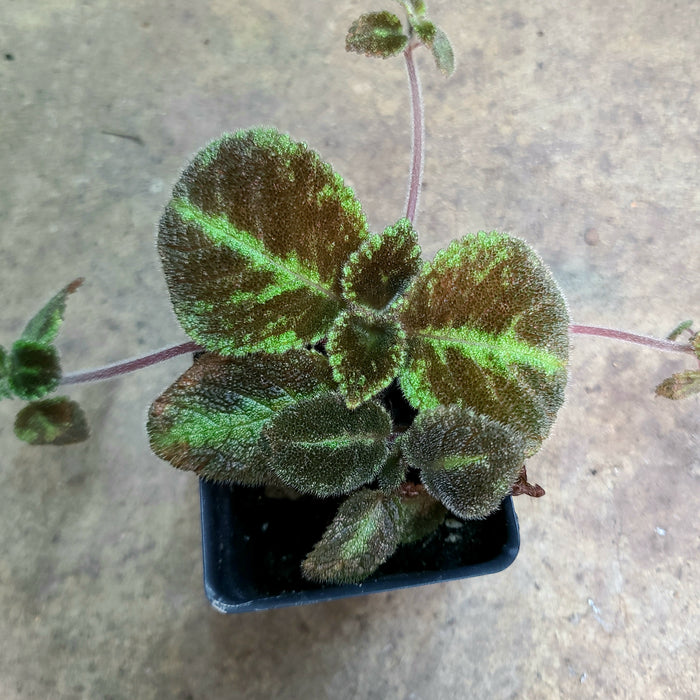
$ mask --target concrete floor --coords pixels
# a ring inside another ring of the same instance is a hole
[[[19,698],[224,698],[443,699],[480,698],[696,698],[700,681],[700,568],[698,398],[677,404],[653,397],[655,383],[693,361],[611,341],[579,337],[574,340],[568,398],[551,439],[529,465],[530,475],[548,490],[545,499],[516,501],[522,532],[522,551],[512,568],[496,576],[301,608],[224,618],[209,608],[202,590],[197,481],[160,461],[149,452],[143,424],[149,402],[187,366],[183,358],[110,383],[70,389],[87,410],[94,436],[83,445],[52,449],[24,447],[12,436],[13,401],[0,403],[0,698]],[[71,301],[60,343],[66,371],[94,366],[185,340],[172,313],[154,245],[154,229],[171,186],[190,154],[223,131],[271,123],[316,147],[355,188],[376,231],[402,213],[409,157],[408,104],[402,60],[373,61],[343,52],[345,29],[358,14],[393,3],[140,0],[3,0],[0,17],[0,343],[9,344],[39,304],[77,275],[88,279]],[[418,223],[427,256],[465,232],[486,228],[515,232],[537,247],[566,292],[574,320],[663,336],[684,317],[700,320],[700,3],[650,0],[434,3],[431,14],[450,34],[458,59],[457,75],[445,82],[421,56],[428,139],[425,184]]]

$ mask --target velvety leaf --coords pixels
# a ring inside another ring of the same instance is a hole
[[[420,413],[406,435],[402,444],[405,457],[411,466],[421,470],[421,479],[428,492],[460,517],[469,519],[484,518],[496,509],[517,479],[524,461],[524,442],[517,432],[483,415],[479,415],[468,409],[454,405]]]
[[[208,349],[226,355],[239,355],[256,351],[280,352],[313,344],[325,336],[342,306],[340,275],[345,261],[367,235],[366,220],[353,193],[315,152],[272,129],[254,129],[224,136],[201,151],[177,183],[160,224],[158,244],[175,313],[188,335]]]
[[[689,330],[692,326],[693,322],[692,319],[682,322],[675,327],[667,337],[667,339],[672,340],[676,340],[684,331]]]
[[[502,233],[481,233],[454,242],[434,257],[414,280],[400,304],[399,319],[408,336],[407,364],[400,376],[402,389],[411,404],[420,409],[433,408],[441,404],[461,404],[516,428],[528,439],[528,454],[535,452],[547,434],[563,401],[568,353],[568,313],[564,299],[548,269],[525,242]]]
[[[333,369],[333,375],[349,407],[354,408],[366,401],[391,383],[401,367],[405,356],[405,334],[398,324],[390,318],[376,317],[369,317],[343,312],[336,321],[328,337],[327,348],[330,363]]]
[[[342,283],[345,297],[348,301],[358,303],[374,309],[383,309],[399,294],[404,291],[413,277],[419,272],[421,264],[421,251],[416,233],[409,220],[404,218],[392,226],[387,227],[382,234],[372,234],[364,240],[359,249],[351,254],[343,270]]]
[[[375,403],[366,403],[353,410],[349,409],[340,394],[324,394],[289,406],[274,416],[264,432],[272,449],[271,469],[282,481],[298,491],[319,496],[327,496],[347,493],[373,480],[387,457],[386,439],[391,429],[391,420],[382,407]]]
[[[51,398],[35,401],[24,407],[18,414],[15,421],[14,432],[18,438],[30,444],[37,445],[66,445],[85,441],[89,436],[89,431],[85,414],[78,404],[66,397],[51,397]]]
[[[398,543],[398,512],[396,500],[378,491],[364,489],[351,495],[340,507],[335,517],[320,540],[302,563],[302,572],[305,577],[313,581],[328,583],[359,583],[370,575],[393,554]]]
[[[217,481],[255,485],[276,482],[268,467],[269,447],[261,434],[263,428],[276,412],[300,400],[334,388],[327,360],[317,352],[293,350],[279,355],[255,354],[240,358],[227,358],[212,354],[200,355],[187,371],[152,404],[149,414],[147,427],[152,451],[179,469],[195,471],[201,477]]]
[[[440,29],[436,27],[430,42],[426,42],[432,53],[437,67],[444,75],[449,77],[454,73],[455,67],[454,52],[450,42],[446,34]]]
[[[408,40],[403,31],[402,23],[396,15],[386,11],[364,14],[355,21],[351,26],[346,37],[346,50],[351,51],[369,56],[385,58],[392,56],[402,51]]]
[[[10,389],[17,397],[27,400],[39,399],[56,389],[60,381],[61,371],[58,353],[54,347],[27,340],[20,339],[13,344],[9,359],[10,371],[8,379]]]
[[[688,370],[683,372],[677,373],[666,379],[657,386],[655,393],[660,396],[674,400],[686,398],[693,395],[700,394],[700,370]]]
[[[395,497],[399,515],[398,524],[399,544],[407,544],[421,540],[434,532],[444,521],[447,513],[445,506],[428,493],[427,489],[422,485],[406,484]]]
[[[43,345],[49,345],[55,339],[63,319],[67,297],[78,289],[83,283],[83,278],[78,278],[70,283],[59,292],[29,321],[20,337],[24,340]]]
[[[392,493],[404,483],[408,466],[403,457],[399,445],[394,443],[385,462],[380,471],[377,478],[379,488],[385,493]]]

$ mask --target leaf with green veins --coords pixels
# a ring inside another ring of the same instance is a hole
[[[336,515],[322,537],[302,563],[302,574],[309,580],[326,583],[359,583],[370,575],[393,554],[398,544],[398,527],[399,515],[396,499],[377,491],[364,489],[351,495],[340,507]]]
[[[16,417],[14,428],[15,435],[20,439],[32,445],[52,445],[61,446],[81,442],[89,438],[89,431],[85,414],[78,404],[66,397],[62,396],[32,402],[21,410]]]
[[[382,234],[371,234],[349,258],[342,271],[342,283],[344,296],[348,301],[358,303],[377,310],[385,308],[396,296],[404,291],[413,277],[421,270],[421,252],[417,234],[408,219],[402,218],[395,224],[386,228]]]
[[[683,372],[677,373],[666,379],[657,386],[655,393],[659,396],[675,400],[687,398],[693,395],[700,394],[700,370],[688,370]]]
[[[406,339],[405,334],[396,321],[388,317],[368,315],[367,317],[343,311],[338,317],[329,334],[326,347],[334,378],[349,407],[355,408],[389,385],[404,363]]]
[[[691,320],[686,320],[677,325],[668,335],[666,339],[674,341],[685,331],[688,330],[692,327],[693,321]]]
[[[341,271],[345,261],[368,234],[365,217],[352,191],[315,152],[273,129],[259,128],[224,136],[200,151],[184,172],[160,222],[158,245],[175,313],[188,335],[208,349],[227,356],[259,351],[278,352],[315,343],[325,336],[345,302],[341,298]]]
[[[263,434],[268,439],[272,454],[270,467],[279,479],[299,492],[322,496],[328,496],[348,493],[373,480],[383,465],[388,453],[386,440],[391,430],[391,421],[385,410],[377,403],[366,403],[353,410],[349,409],[340,394],[332,393],[317,396],[288,406],[273,417]]]
[[[179,469],[194,471],[200,476],[215,481],[253,485],[277,482],[267,465],[270,454],[266,439],[261,436],[263,428],[276,412],[296,402],[335,388],[326,358],[314,351],[293,350],[279,355],[254,354],[241,358],[227,358],[212,354],[200,355],[187,371],[154,402],[150,409],[147,427],[152,451]]]
[[[22,339],[13,344],[9,359],[9,375],[8,380],[9,388],[15,396],[27,400],[39,399],[56,389],[59,384],[61,376],[61,369],[58,353],[53,346]]]
[[[70,283],[54,296],[27,324],[21,336],[22,340],[30,341],[42,345],[49,345],[56,337],[64,316],[67,297],[78,289],[83,284],[84,278],[78,278]]]
[[[526,437],[528,454],[533,454],[547,435],[563,401],[568,357],[568,311],[562,295],[546,266],[524,241],[499,233],[482,232],[452,243],[446,250],[439,252],[414,280],[400,303],[398,317],[407,334],[407,362],[400,376],[401,388],[411,404],[422,410],[450,404],[464,405],[516,429]]]
[[[402,24],[399,18],[392,13],[385,11],[362,14],[351,26],[346,36],[346,50],[362,54],[366,56],[386,58],[401,53],[409,39],[404,33]]]
[[[460,517],[468,519],[484,518],[497,509],[519,475],[525,456],[523,439],[516,431],[486,416],[477,414],[469,409],[453,405],[421,412],[405,436],[402,444],[405,457],[411,466],[420,470],[422,482],[429,493]]]
[[[396,497],[399,514],[399,544],[409,544],[420,540],[431,534],[444,522],[447,512],[445,506],[432,496],[428,492],[423,485],[407,484]]]

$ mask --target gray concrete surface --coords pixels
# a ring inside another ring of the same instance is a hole
[[[296,609],[225,618],[208,607],[202,589],[196,480],[151,456],[142,424],[149,402],[188,364],[179,359],[118,381],[70,389],[88,412],[94,436],[84,445],[49,450],[23,446],[12,437],[13,401],[0,404],[0,698],[177,698],[300,698],[436,700],[474,698],[696,698],[699,684],[700,620],[698,399],[676,405],[653,396],[658,380],[692,364],[680,357],[582,336],[574,340],[568,398],[552,438],[529,464],[530,475],[548,490],[541,501],[517,500],[523,547],[513,567],[497,576]],[[78,274],[88,281],[72,299],[60,344],[67,370],[95,366],[184,340],[170,307],[154,246],[154,229],[171,186],[189,155],[222,131],[271,123],[316,147],[356,189],[376,230],[402,213],[409,155],[406,79],[401,61],[372,61],[343,52],[344,30],[359,13],[393,4],[357,1],[304,3],[210,1],[4,0],[0,7],[0,342],[8,344],[41,302]],[[418,224],[427,256],[461,234],[483,228],[516,232],[535,246],[560,280],[576,322],[611,325],[661,336],[686,316],[700,321],[700,2],[640,0],[526,3],[515,0],[450,3],[433,0],[432,16],[450,33],[458,58],[458,73],[446,82],[420,57],[429,141]],[[107,135],[104,131],[138,136],[138,141]]]

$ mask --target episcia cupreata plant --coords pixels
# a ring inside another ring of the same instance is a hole
[[[201,150],[181,175],[159,224],[158,247],[176,317],[193,341],[106,368],[62,376],[55,340],[69,295],[82,284],[79,278],[65,287],[28,324],[8,353],[0,348],[0,396],[28,400],[15,422],[16,436],[32,444],[68,445],[88,437],[85,415],[73,400],[53,395],[60,385],[109,378],[184,353],[198,352],[192,366],[151,405],[147,428],[153,451],[162,458],[205,479],[247,486],[283,487],[288,493],[346,497],[321,539],[300,565],[307,579],[328,582],[358,582],[370,575],[401,546],[432,533],[449,513],[463,519],[484,518],[509,494],[543,495],[541,487],[528,483],[524,465],[546,439],[565,396],[569,333],[585,333],[631,341],[700,358],[700,335],[685,321],[664,340],[571,323],[564,298],[545,264],[523,240],[499,232],[481,232],[458,239],[428,262],[422,259],[415,223],[423,155],[423,114],[413,51],[427,46],[441,72],[449,76],[454,69],[453,51],[444,32],[429,20],[423,0],[402,0],[406,21],[387,11],[364,14],[349,28],[346,49],[377,58],[404,55],[409,81],[414,142],[405,216],[378,233],[370,232],[360,204],[338,174],[310,148],[271,128],[253,128],[224,135]],[[674,399],[700,393],[700,369],[689,369],[659,384],[657,394]],[[413,421],[395,411],[397,401],[407,403]]]

